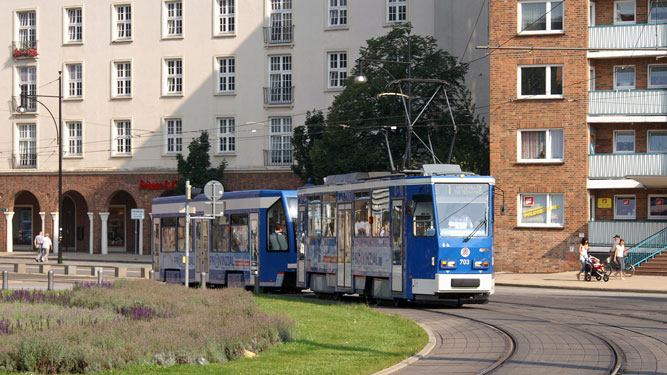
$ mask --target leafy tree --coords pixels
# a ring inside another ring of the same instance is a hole
[[[309,155],[315,141],[321,139],[325,125],[325,118],[322,111],[313,110],[313,112],[307,111],[304,126],[299,126],[294,129],[292,141],[293,145],[293,153],[294,157],[299,163],[292,166],[293,172],[299,176],[305,184],[308,179],[313,177],[313,168],[312,161]],[[312,181],[316,183],[321,181]]]
[[[294,137],[294,149],[302,153],[296,155],[298,170],[317,181],[330,174],[347,173],[357,171],[378,171],[391,169],[386,142],[390,144],[392,158],[397,169],[403,164],[402,158],[405,153],[408,127],[406,113],[408,88],[409,82],[392,82],[407,77],[408,37],[410,41],[412,78],[417,79],[434,79],[447,81],[446,94],[441,88],[413,126],[411,157],[406,164],[407,169],[418,168],[420,164],[433,163],[433,159],[428,147],[430,143],[438,160],[443,163],[447,162],[452,142],[455,138],[451,162],[462,165],[462,169],[482,174],[488,174],[488,129],[474,114],[469,92],[464,85],[464,77],[468,68],[466,64],[458,63],[454,57],[437,47],[435,38],[428,36],[410,35],[412,25],[407,24],[394,27],[387,35],[367,40],[367,46],[360,48],[360,58],[368,60],[363,66],[363,72],[367,79],[367,84],[354,84],[353,79],[359,72],[357,66],[346,82],[346,87],[335,99],[330,108],[321,134],[315,134],[312,128],[307,129],[308,138]],[[410,96],[413,122],[439,86],[435,83],[412,82]],[[458,126],[453,125],[447,100],[451,106],[455,122]],[[305,155],[303,150],[311,150]],[[312,167],[312,175],[307,174]],[[390,91],[395,95],[386,95]]]
[[[202,131],[199,137],[193,139],[188,147],[189,152],[187,158],[183,158],[182,154],[177,154],[177,168],[180,175],[177,188],[174,190],[174,194],[181,195],[185,193],[185,181],[189,179],[192,187],[203,188],[208,181],[217,180],[223,183],[223,174],[226,167],[226,161],[222,161],[217,168],[210,168],[210,158],[209,154],[210,148],[209,136],[207,131]]]

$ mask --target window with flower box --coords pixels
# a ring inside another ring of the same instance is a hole
[[[36,28],[36,11],[22,11],[16,13],[16,23],[17,27],[16,31],[16,37],[13,50],[13,58],[30,57],[34,57],[38,55],[37,51]]]

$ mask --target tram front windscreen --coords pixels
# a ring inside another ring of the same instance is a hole
[[[439,233],[440,237],[487,237],[489,234],[489,203],[490,197],[489,192],[490,184],[450,184],[442,183],[435,185],[435,194]]]

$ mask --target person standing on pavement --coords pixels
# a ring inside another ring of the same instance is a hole
[[[48,258],[49,252],[52,246],[52,242],[50,239],[48,234],[45,234],[43,238],[43,254],[40,262],[44,262],[48,261]]]
[[[581,273],[583,272],[586,277],[587,273],[586,264],[588,260],[588,254],[589,248],[588,239],[584,237],[581,241],[579,248],[579,254],[580,258],[579,259],[582,265],[582,269],[577,273],[577,278],[579,281]]]
[[[624,258],[627,254],[627,250],[625,248],[623,239],[619,239],[619,243],[616,247],[614,257],[619,267],[617,274],[617,277],[620,273],[621,280],[625,280],[624,274],[625,262]]]
[[[37,250],[37,255],[35,259],[38,263],[42,257],[43,249],[43,244],[44,240],[43,233],[41,230],[38,235],[35,237],[34,242],[35,247]]]

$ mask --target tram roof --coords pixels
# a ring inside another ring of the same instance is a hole
[[[246,190],[244,191],[236,191],[224,192],[221,201],[228,200],[253,198],[268,197],[291,196],[296,198],[297,192],[296,190]],[[185,195],[176,195],[178,196],[160,197],[154,198],[152,201],[153,204],[160,204],[179,203],[185,201]],[[208,201],[208,198],[202,193],[191,199],[191,202]]]

